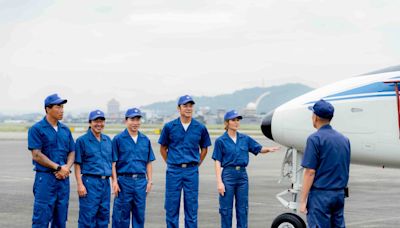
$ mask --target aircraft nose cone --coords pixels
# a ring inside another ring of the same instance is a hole
[[[264,135],[268,138],[272,140],[275,140],[273,139],[272,130],[272,119],[274,111],[275,110],[273,110],[266,115],[262,121],[261,128],[262,131]]]

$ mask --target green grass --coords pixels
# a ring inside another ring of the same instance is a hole
[[[21,123],[22,124],[16,123],[0,123],[0,132],[26,132],[29,128],[32,125]]]
[[[34,124],[32,123],[0,123],[0,132],[27,132],[29,128]],[[141,131],[146,134],[159,134],[163,126],[162,124],[157,125],[153,124],[141,124]],[[109,134],[116,134],[120,132],[125,128],[125,124],[106,124],[104,131],[104,133]],[[208,130],[209,130],[211,135],[220,135],[224,131],[224,127],[221,123],[221,125],[206,125]],[[88,125],[86,122],[81,124],[68,124],[68,125],[72,131],[77,133],[82,132],[86,132]],[[241,125],[240,128],[241,131],[252,131],[252,134],[257,134],[255,135],[261,134],[260,126],[256,125]]]

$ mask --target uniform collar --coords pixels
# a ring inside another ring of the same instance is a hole
[[[90,128],[87,130],[88,137],[89,135],[89,140],[92,141],[98,141],[94,134],[93,133]],[[101,133],[100,135],[100,139],[101,141],[105,141],[104,135]]]
[[[45,116],[42,121],[43,124],[41,125],[44,127],[48,127],[53,128],[53,126],[47,121],[46,116]],[[63,125],[59,122],[61,121],[57,121],[57,127],[63,127]]]
[[[173,125],[177,125],[182,124],[180,120],[180,117],[179,117],[172,122]],[[199,125],[199,122],[193,118],[192,117],[190,124],[191,125],[196,126],[194,125]]]
[[[242,133],[241,135],[241,133],[237,131],[236,134],[237,132],[237,138],[241,138],[244,137]],[[231,138],[230,137],[227,132],[226,130],[223,135],[223,137],[227,138]]]
[[[329,124],[327,124],[322,126],[318,129],[321,130],[328,129],[332,129],[332,126]]]
[[[125,129],[122,134],[123,137],[127,138],[131,138],[133,136],[130,135],[128,130],[126,129]],[[144,136],[139,130],[138,132],[138,139],[140,137],[144,137]]]

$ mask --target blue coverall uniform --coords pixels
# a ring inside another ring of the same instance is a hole
[[[221,222],[221,228],[228,228],[232,227],[232,222],[233,200],[235,197],[236,205],[235,203],[237,226],[239,228],[248,228],[248,176],[246,170],[249,160],[249,151],[255,155],[257,155],[261,150],[263,146],[250,137],[244,134],[237,132],[237,139],[236,144],[230,137],[226,131],[223,135],[216,139],[212,159],[220,162],[223,169],[222,172],[222,180],[225,186],[225,191],[224,196],[219,195]]]
[[[302,164],[304,168],[314,169],[316,171],[313,183],[308,196],[307,207],[307,220],[309,227],[313,228],[320,227],[326,228],[333,227],[345,227],[344,214],[344,200],[345,194],[344,190],[347,185],[349,177],[350,153],[350,143],[347,138],[335,130],[329,125],[324,125],[319,130],[308,137]]]
[[[51,222],[51,227],[66,227],[66,223],[68,215],[68,210],[70,186],[69,177],[62,180],[56,178],[53,170],[43,166],[33,161],[34,169],[36,171],[33,189],[34,198],[34,203],[32,221],[32,227],[47,227]],[[44,117],[43,119],[35,124],[29,129],[28,136],[28,150],[39,150],[52,161],[62,166],[67,163],[67,158],[69,153],[74,151],[75,144],[70,131],[68,127],[60,122],[57,123],[57,132]]]
[[[90,228],[95,227],[99,228],[104,227],[104,228],[108,227],[110,211],[110,183],[109,178],[112,173],[112,141],[107,135],[101,134],[99,142],[93,133],[90,129],[83,135],[76,140],[75,155],[75,163],[79,164],[81,168],[82,181],[87,191],[87,195],[83,197],[79,197],[79,212],[78,227],[83,228]]]
[[[140,132],[138,132],[137,142],[134,141],[126,128],[124,131],[114,137],[113,142],[113,155],[116,162],[116,170],[118,178],[118,184],[121,191],[114,200],[113,214],[112,219],[112,227],[117,228],[129,228],[131,220],[132,228],[144,227],[145,219],[146,193],[147,182],[146,175],[146,167],[148,163],[154,161],[155,159],[150,140],[145,135]]]
[[[200,157],[199,148],[206,148],[212,144],[207,130],[205,126],[193,118],[186,131],[185,131],[179,117],[165,125],[162,131],[158,143],[168,147],[166,182],[165,202],[166,218],[167,228],[174,228],[179,227],[179,213],[181,192],[183,188],[184,196],[185,227],[196,228],[197,226],[198,194],[199,184],[198,165],[200,161]]]

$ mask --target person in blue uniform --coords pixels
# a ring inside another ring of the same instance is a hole
[[[212,159],[215,160],[215,168],[219,198],[221,222],[221,228],[228,228],[232,227],[232,221],[233,203],[235,197],[235,202],[237,226],[239,228],[248,228],[248,176],[246,170],[246,168],[249,162],[249,152],[255,154],[273,152],[279,150],[279,147],[264,147],[249,136],[238,131],[242,117],[236,110],[227,111],[224,117],[225,133],[216,139]]]
[[[313,127],[319,130],[308,137],[302,163],[304,169],[304,175],[303,184],[300,201],[300,212],[307,214],[307,220],[308,226],[312,228],[321,227],[345,227],[344,214],[344,207],[345,189],[347,186],[349,175],[350,158],[351,152],[349,139],[344,136],[332,128],[330,122],[334,114],[334,107],[329,103],[324,100],[320,100],[309,108],[313,111],[312,118]]]
[[[68,127],[59,121],[63,119],[64,105],[68,101],[59,97],[58,94],[52,94],[45,98],[44,105],[46,115],[42,120],[36,123],[29,129],[28,136],[28,148],[32,153],[34,169],[36,171],[34,184],[33,188],[34,200],[32,222],[32,227],[48,227],[50,223],[52,227],[66,227],[68,211],[70,184],[69,179],[70,169],[74,162],[75,146],[71,132]]]
[[[199,177],[198,168],[206,156],[208,147],[212,144],[207,130],[204,125],[192,118],[195,103],[190,95],[184,95],[179,98],[177,108],[179,112],[180,116],[176,119],[166,123],[162,130],[159,140],[160,148],[160,152],[164,160],[167,164],[166,179],[165,201],[166,219],[166,224],[168,228],[175,228],[179,227],[179,213],[181,194],[183,188],[184,201],[185,227],[192,228],[196,228],[198,223],[197,219],[198,203]]]
[[[126,111],[125,118],[126,129],[114,137],[113,142],[113,155],[116,163],[113,167],[113,178],[112,187],[115,195],[112,219],[112,227],[117,228],[129,228],[131,223],[133,228],[143,228],[145,223],[145,217],[146,195],[151,192],[152,184],[152,162],[155,158],[149,138],[141,132],[139,130],[141,123],[142,112],[137,108],[131,108]]]
[[[112,141],[108,136],[102,133],[105,126],[105,114],[100,110],[95,110],[89,113],[89,128],[86,133],[77,139],[75,150],[76,154],[75,159],[75,174],[77,185],[77,190],[79,197],[79,209],[78,228],[90,228],[92,227],[103,228],[108,228],[110,212],[110,183],[109,178],[112,174]]]

